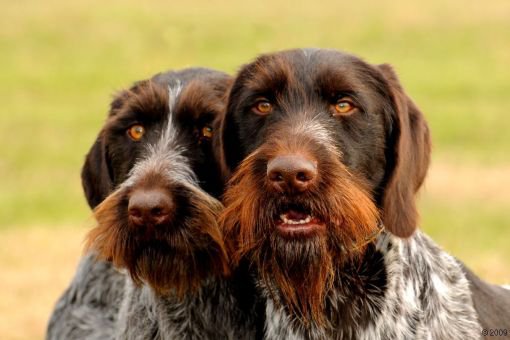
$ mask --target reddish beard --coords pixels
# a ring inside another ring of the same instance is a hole
[[[205,279],[212,276],[224,276],[229,274],[228,259],[220,230],[217,223],[217,217],[222,206],[216,199],[198,191],[190,193],[189,204],[187,215],[175,220],[172,224],[161,228],[153,228],[133,227],[126,218],[123,206],[123,190],[117,190],[106,199],[93,211],[99,225],[88,233],[86,243],[86,249],[95,251],[99,259],[110,261],[117,267],[127,269],[135,284],[148,283],[157,294],[166,294],[170,292],[180,297],[188,293],[193,293],[201,287]]]
[[[326,295],[334,281],[335,276],[347,261],[356,261],[380,229],[378,210],[361,182],[352,176],[343,164],[334,157],[329,157],[320,161],[320,177],[310,190],[295,197],[286,198],[274,193],[269,187],[265,175],[262,170],[274,154],[280,151],[281,147],[267,145],[260,148],[245,159],[240,165],[230,182],[224,197],[225,208],[220,216],[220,224],[226,240],[227,249],[235,265],[245,257],[255,266],[261,278],[275,302],[285,307],[293,315],[301,319],[307,324],[311,321],[322,325],[325,321],[324,315]],[[288,203],[302,207],[324,223],[325,227],[306,237],[284,237],[278,231],[275,225],[279,210]]]

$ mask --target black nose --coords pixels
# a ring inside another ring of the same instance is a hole
[[[278,156],[269,161],[267,167],[267,177],[272,186],[278,191],[287,193],[304,192],[313,182],[317,175],[317,167],[316,163],[301,155],[290,155]]]
[[[173,208],[173,203],[170,195],[163,190],[159,189],[138,189],[131,193],[129,200],[128,209],[129,218],[132,223],[137,226],[144,226],[148,225],[155,226],[164,224],[168,222]]]

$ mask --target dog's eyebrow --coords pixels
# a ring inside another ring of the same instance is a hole
[[[265,93],[271,93],[284,91],[287,85],[295,81],[293,73],[289,66],[289,62],[282,58],[274,56],[270,58],[266,57],[260,59],[247,71],[246,78],[244,82],[245,87],[254,92],[262,94]]]
[[[317,86],[320,95],[330,100],[343,95],[352,97],[363,111],[369,111],[373,109],[373,103],[377,102],[374,96],[374,87],[373,80],[361,81],[356,75],[349,71],[345,71],[326,69],[321,72],[316,78]]]
[[[139,123],[145,123],[157,121],[167,115],[168,109],[168,95],[165,90],[165,88],[149,82],[138,84],[135,90],[124,91],[125,94],[122,98],[122,102],[116,110],[114,115],[109,115],[108,121],[104,128],[115,130],[121,130],[136,122]]]

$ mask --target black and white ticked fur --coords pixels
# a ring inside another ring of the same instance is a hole
[[[89,253],[81,259],[71,284],[57,302],[49,322],[46,336],[47,340],[70,339],[88,339],[92,340],[113,339],[119,307],[124,295],[125,275],[115,269],[111,263],[97,260],[94,253]]]
[[[261,287],[267,296],[266,318],[266,339],[351,339],[368,340],[413,339],[419,340],[432,339],[480,339],[482,329],[473,305],[469,283],[459,262],[441,249],[429,238],[418,230],[410,239],[402,239],[385,232],[380,235],[374,247],[368,252],[356,277],[345,275],[339,276],[327,298],[328,326],[322,327],[302,328],[300,322],[294,322],[282,307],[277,307],[261,281]],[[341,319],[347,311],[355,315],[365,315],[360,324],[342,324]]]

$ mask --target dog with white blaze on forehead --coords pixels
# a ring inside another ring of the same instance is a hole
[[[269,339],[478,339],[482,337],[482,327],[509,328],[510,294],[502,288],[485,284],[417,229],[416,193],[423,182],[429,165],[430,149],[429,130],[421,112],[405,93],[390,65],[371,65],[352,55],[332,50],[308,49],[285,51],[261,56],[240,70],[230,92],[226,116],[222,126],[222,147],[226,164],[234,172],[224,195],[225,208],[219,219],[233,262],[248,261],[266,303],[265,337]]]
[[[154,338],[210,339],[223,338],[239,339],[254,338],[252,289],[246,285],[233,285],[238,277],[228,277],[229,269],[221,233],[217,225],[217,216],[222,207],[217,198],[223,191],[222,166],[216,153],[218,140],[216,131],[224,114],[227,90],[232,78],[218,71],[196,68],[160,74],[147,81],[138,82],[129,90],[121,92],[112,103],[110,114],[95,144],[88,155],[82,174],[85,192],[99,224],[87,236],[88,255],[80,267],[92,270],[74,281],[62,299],[50,325],[48,338],[97,338],[141,339]],[[97,301],[81,299],[86,295],[94,296]],[[110,286],[113,277],[117,278],[115,288]],[[120,296],[114,299],[102,294]],[[116,272],[112,265],[122,270]],[[80,319],[77,314],[88,317]]]

